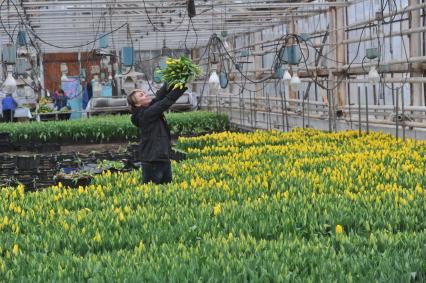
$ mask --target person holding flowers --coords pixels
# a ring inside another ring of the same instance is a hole
[[[164,184],[172,181],[172,172],[170,159],[171,147],[171,139],[170,130],[164,116],[164,112],[168,110],[186,90],[186,87],[170,89],[166,83],[156,92],[156,96],[153,100],[142,89],[135,89],[127,98],[128,103],[131,107],[132,111],[131,120],[133,124],[141,129],[140,154],[142,165],[142,175],[143,183],[147,183],[152,182],[158,184]]]
[[[127,98],[128,103],[131,107],[132,113],[131,120],[133,124],[141,129],[140,151],[142,166],[143,183],[147,183],[152,182],[158,184],[164,184],[172,181],[172,172],[170,159],[171,149],[171,139],[170,130],[165,119],[164,112],[168,110],[187,89],[186,84],[197,76],[201,74],[201,69],[196,65],[186,56],[183,56],[178,59],[168,59],[166,68],[160,71],[164,84],[156,94],[156,98],[152,99],[142,90],[136,88]]]

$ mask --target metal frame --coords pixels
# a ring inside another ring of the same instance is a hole
[[[143,38],[141,49],[148,50],[160,49],[162,45],[160,39],[166,38],[168,48],[180,48],[183,40],[187,33],[187,45],[192,46],[205,44],[212,33],[218,33],[225,28],[231,36],[250,30],[273,26],[290,20],[296,17],[304,17],[317,14],[319,10],[326,9],[331,6],[347,6],[350,2],[341,1],[333,2],[321,2],[301,1],[297,3],[287,3],[283,1],[269,0],[258,1],[254,0],[222,0],[196,1],[197,16],[191,18],[198,36],[195,36],[192,26],[187,15],[186,0],[123,0],[100,1],[76,0],[48,0],[44,1],[30,0],[10,0],[17,6],[21,15],[36,34],[45,41],[62,46],[67,46],[86,43],[95,39],[101,31],[110,32],[124,23],[129,24],[133,40]],[[20,22],[20,18],[13,5],[6,6],[8,2],[4,2],[0,15],[7,28],[13,30],[14,26]],[[114,33],[114,48],[118,49],[127,44],[127,33],[125,28]],[[82,48],[69,48],[59,49],[48,46],[40,42],[41,50],[48,53],[69,51],[78,52]],[[0,38],[3,43],[8,41],[7,34],[1,31]],[[157,30],[169,30],[177,28],[172,32],[162,32]],[[158,28],[154,28],[150,21]],[[100,30],[97,23],[101,25]]]

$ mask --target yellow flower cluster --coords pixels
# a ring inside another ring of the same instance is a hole
[[[289,251],[289,257],[312,253],[322,261],[319,251],[333,251],[329,258],[344,256],[345,250],[355,253],[364,249],[382,254],[384,250],[388,255],[406,248],[414,253],[421,250],[426,229],[424,218],[426,203],[426,144],[422,141],[400,141],[388,135],[376,133],[368,135],[350,131],[330,134],[312,130],[297,130],[289,133],[259,131],[245,134],[226,132],[191,138],[181,138],[178,143],[180,149],[188,152],[188,159],[180,163],[173,162],[174,181],[168,185],[141,184],[141,171],[126,173],[106,173],[96,177],[91,185],[74,189],[66,188],[59,184],[43,191],[34,193],[24,193],[24,187],[0,189],[0,252],[8,256],[0,259],[0,274],[22,257],[21,265],[31,260],[30,254],[68,254],[74,261],[81,262],[87,253],[93,266],[108,266],[115,260],[105,257],[112,255],[119,257],[124,253],[129,253],[130,263],[153,259],[164,251],[168,256],[167,260],[181,256],[186,260],[217,246],[220,259],[223,246],[235,250],[234,244],[241,244],[241,255],[248,251],[260,252],[280,258],[274,251],[280,248],[282,253]],[[13,269],[11,277],[16,270],[27,270],[21,267]],[[402,241],[406,246],[395,246]],[[183,254],[189,248],[193,253]],[[203,246],[208,241],[209,248]]]

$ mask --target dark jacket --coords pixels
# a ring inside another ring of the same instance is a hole
[[[65,107],[68,106],[68,97],[64,95],[60,96],[58,96],[55,100],[55,102],[54,107],[58,110],[60,110]]]
[[[176,101],[186,90],[186,88],[181,90],[179,89],[169,91],[165,83],[157,93],[155,98],[151,102],[149,106],[145,107],[140,107],[134,110],[131,119],[132,123],[141,129],[140,152],[142,162],[161,161],[166,161],[170,160],[171,142],[170,130],[168,126],[163,113],[171,107]]]

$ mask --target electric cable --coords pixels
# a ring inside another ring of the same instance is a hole
[[[37,34],[32,28],[32,27],[26,24],[18,8],[14,2],[13,4],[13,0],[7,3],[12,3],[20,19],[27,31],[33,35],[34,37],[42,42],[47,45],[53,47],[60,49],[68,49],[84,47],[93,43],[100,39],[99,38],[95,38],[94,40],[81,44],[70,46],[61,46],[47,42],[39,36]],[[130,24],[128,23],[124,23],[124,24],[113,30],[104,35],[108,35],[113,33],[119,30],[128,25]],[[6,0],[3,0],[1,4],[0,5],[0,12],[1,10],[3,5]],[[9,34],[7,30],[5,29],[4,28],[5,32]]]
[[[168,32],[172,32],[177,30],[182,24],[185,21],[187,14],[184,14],[182,21],[177,24],[174,28],[170,29],[162,29],[157,27],[153,22],[149,14],[146,4],[145,0],[142,0],[145,14],[146,14],[148,21],[155,31],[164,32],[164,33]]]

